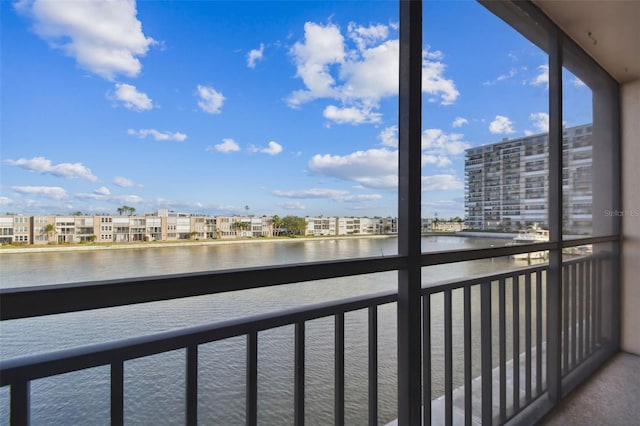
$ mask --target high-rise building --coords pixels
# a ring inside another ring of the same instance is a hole
[[[477,147],[466,150],[465,167],[465,199],[466,223],[470,228],[481,230],[516,231],[530,226],[537,225],[544,228],[547,224],[548,184],[549,167],[548,160],[549,134],[539,134],[516,139],[505,139],[500,142]],[[588,124],[565,129],[563,136],[563,229],[566,234],[591,234],[592,222],[592,125]]]

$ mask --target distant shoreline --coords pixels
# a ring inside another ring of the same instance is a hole
[[[397,238],[397,235],[366,235],[323,236],[307,237],[274,237],[262,238],[228,239],[171,241],[115,243],[92,243],[88,244],[78,243],[68,243],[47,245],[9,246],[0,248],[0,255],[5,254],[33,253],[75,251],[112,250],[131,249],[147,249],[173,247],[206,246],[211,245],[254,244],[273,242],[278,243],[308,241],[337,240],[371,238],[376,239]],[[424,236],[451,236],[475,238],[495,238],[510,239],[518,234],[484,232],[463,231],[459,232],[433,232],[421,234]]]
[[[308,237],[258,238],[236,239],[179,241],[171,242],[166,241],[154,242],[110,243],[103,243],[83,244],[79,243],[69,244],[60,244],[29,246],[14,246],[2,247],[0,250],[0,255],[5,254],[34,253],[74,251],[110,250],[131,249],[147,249],[173,247],[188,247],[216,245],[248,244],[263,243],[269,243],[273,242],[277,243],[330,240],[358,239],[365,238],[381,239],[386,238],[397,238],[397,235],[351,235],[349,236],[326,236]]]

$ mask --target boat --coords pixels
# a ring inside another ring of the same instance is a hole
[[[549,231],[540,228],[536,225],[534,225],[519,233],[513,240],[511,244],[516,245],[537,243],[549,241]],[[545,261],[548,257],[548,253],[547,249],[542,251],[539,251],[523,253],[512,255],[512,259],[523,260],[541,259]]]

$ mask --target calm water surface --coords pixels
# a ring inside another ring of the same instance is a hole
[[[389,272],[137,305],[0,323],[0,356],[4,359],[141,335],[370,293],[396,289],[397,272]],[[14,287],[86,281],[337,259],[391,255],[397,253],[397,238],[350,238],[219,245],[65,252],[0,254],[1,287]],[[125,362],[125,419],[128,424],[182,424],[184,420],[184,350]],[[36,381],[32,384],[32,424],[109,424],[109,368],[104,367]],[[201,346],[199,352],[199,418],[203,424],[244,425],[245,383],[245,338],[236,338]],[[293,330],[291,326],[260,333],[259,339],[259,423],[267,425],[293,424]],[[308,424],[333,424],[333,318],[311,321],[307,326],[306,411]],[[365,311],[346,314],[346,417],[349,425],[367,424],[367,316]],[[379,307],[379,409],[381,424],[396,418],[396,305]],[[489,261],[468,262],[423,268],[423,284],[523,265],[503,258]],[[505,244],[505,240],[477,239],[448,236],[423,237],[423,251],[455,250]],[[8,391],[2,388],[0,397],[0,424],[7,424]],[[431,304],[436,318],[439,307],[437,297]],[[435,332],[433,344],[436,348],[442,344]],[[440,374],[434,370],[434,382]]]

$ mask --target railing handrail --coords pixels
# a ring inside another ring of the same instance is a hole
[[[213,323],[84,346],[47,353],[27,356],[0,361],[0,386],[6,386],[18,381],[31,380],[110,364],[115,360],[123,361],[184,348],[190,345],[197,345],[302,322],[381,305],[398,301],[395,290],[325,302]],[[547,264],[510,269],[506,272],[482,274],[463,280],[453,279],[425,285],[421,290],[424,295],[462,288],[547,269]]]
[[[378,257],[293,264],[212,271],[99,281],[0,289],[0,321],[6,320],[121,306],[243,290],[310,281],[392,271],[403,268],[407,259],[400,256]]]
[[[9,385],[16,381],[31,380],[109,364],[116,360],[121,361],[133,359],[184,348],[190,345],[198,345],[298,323],[394,302],[398,299],[395,290],[370,295],[360,296],[282,310],[203,325],[184,328],[63,350],[0,361],[0,386]]]

